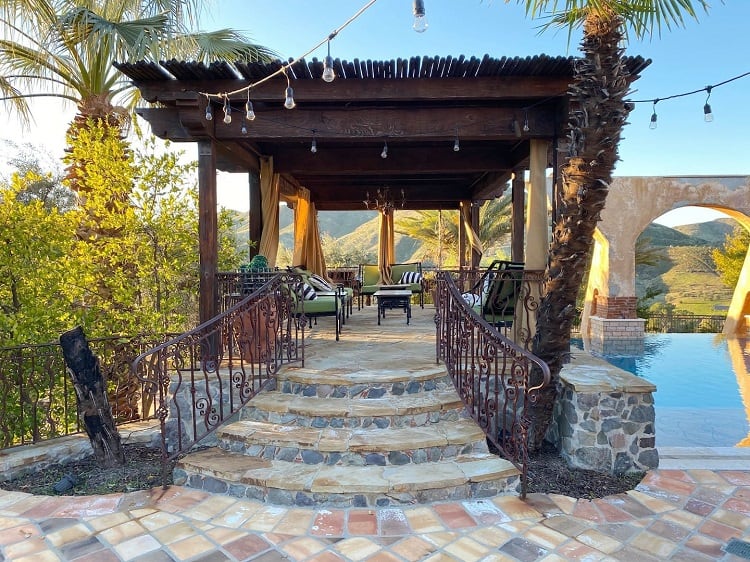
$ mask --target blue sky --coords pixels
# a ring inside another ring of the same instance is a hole
[[[569,42],[567,30],[548,30],[539,35],[540,20],[529,20],[518,5],[498,0],[425,0],[429,29],[421,35],[413,31],[410,0],[379,0],[337,36],[331,44],[333,57],[381,59],[427,55],[526,56],[540,54],[569,56],[577,54],[580,32],[575,32]],[[658,129],[648,128],[652,107],[650,103],[637,104],[624,133],[616,175],[750,175],[750,108],[750,75],[714,89],[710,100],[715,118],[711,124],[703,122],[704,93],[658,102]],[[684,28],[674,28],[642,41],[631,40],[626,52],[654,60],[635,84],[632,99],[663,98],[715,84],[750,71],[750,59],[746,57],[747,23],[750,19],[750,0],[712,0],[709,14],[700,14],[699,22],[689,20]],[[364,0],[215,0],[207,5],[201,24],[204,29],[231,27],[245,31],[253,40],[277,51],[284,58],[300,56],[328,36],[368,2]],[[66,125],[74,109],[61,110],[55,102],[36,102],[37,123],[32,130],[20,134],[12,118],[7,120],[11,128],[0,128],[0,137],[32,141],[48,148],[55,154],[61,153]],[[325,57],[324,45],[307,57]]]

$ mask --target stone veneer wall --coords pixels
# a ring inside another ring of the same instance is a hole
[[[657,468],[659,461],[658,452],[655,446],[655,414],[652,393],[657,389],[654,385],[585,352],[574,352],[569,364],[565,365],[560,375],[561,396],[554,408],[552,425],[547,438],[555,443],[570,467],[580,468],[618,474]]]

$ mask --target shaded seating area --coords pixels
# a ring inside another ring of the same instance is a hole
[[[421,262],[389,264],[388,275],[384,275],[377,264],[360,264],[358,278],[361,284],[358,293],[358,309],[362,308],[363,298],[372,297],[383,285],[403,285],[415,295],[419,295],[421,308],[424,308],[424,287],[422,267]]]
[[[314,320],[317,324],[317,317],[333,316],[335,323],[335,338],[337,342],[340,338],[341,330],[347,315],[351,312],[353,297],[352,289],[346,288],[342,285],[333,285],[320,275],[298,268],[292,268],[290,272],[295,277],[291,283],[293,303],[292,313],[296,317],[303,320],[311,327]]]

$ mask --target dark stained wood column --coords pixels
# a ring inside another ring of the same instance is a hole
[[[511,243],[511,261],[524,262],[524,241],[525,219],[525,190],[524,169],[518,169],[514,171],[514,177],[511,184],[512,208]]]
[[[260,184],[260,176],[259,171],[255,170],[248,171],[249,195],[249,222],[248,235],[249,241],[255,242],[255,245],[250,247],[249,254],[250,259],[258,254],[260,241],[262,230],[262,204]]]
[[[470,209],[471,216],[470,221],[472,229],[478,234],[480,231],[480,202],[472,202]],[[470,265],[472,269],[478,268],[482,257],[482,253],[472,248],[471,251],[471,261]]]
[[[212,141],[198,141],[198,168],[199,194],[198,198],[199,228],[200,283],[199,288],[199,322],[202,323],[214,317],[218,312],[218,301],[216,277],[218,269],[217,212],[216,152]]]
[[[463,269],[467,264],[466,256],[467,252],[467,243],[466,222],[469,218],[468,212],[468,208],[471,204],[471,201],[460,201],[458,232],[459,236],[458,241],[458,247],[459,267]]]

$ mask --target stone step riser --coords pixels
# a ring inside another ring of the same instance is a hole
[[[520,476],[515,476],[454,486],[405,492],[374,493],[317,493],[264,487],[227,481],[191,471],[185,471],[186,486],[214,494],[224,494],[239,498],[246,498],[274,505],[306,507],[328,507],[332,508],[410,506],[435,502],[485,498],[501,495],[516,495],[520,487]]]
[[[411,463],[418,464],[436,462],[455,458],[460,455],[465,455],[475,453],[488,453],[489,449],[485,441],[462,445],[448,445],[444,447],[435,447],[385,452],[351,452],[321,452],[311,448],[286,447],[271,445],[261,445],[221,439],[218,446],[225,450],[256,458],[271,459],[309,465],[322,464],[332,466],[398,466]]]
[[[376,427],[380,429],[384,429],[389,427],[400,428],[424,426],[442,421],[454,421],[467,418],[464,408],[445,409],[414,414],[382,416],[352,416],[312,417],[302,414],[287,412],[271,412],[252,407],[245,407],[240,414],[240,420],[248,420],[268,422],[278,424],[317,428],[361,428]]]
[[[405,396],[428,392],[445,390],[454,387],[449,377],[443,376],[439,378],[421,381],[398,382],[385,384],[361,384],[341,385],[306,383],[285,380],[278,383],[279,390],[283,393],[322,398],[366,398],[373,399],[398,396]]]

